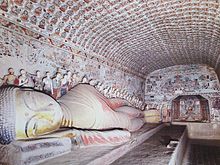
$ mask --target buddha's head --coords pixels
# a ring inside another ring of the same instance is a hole
[[[42,135],[53,132],[59,128],[61,123],[62,117],[62,111],[59,104],[50,96],[40,92],[27,88],[22,88],[6,87],[4,88],[0,88],[0,144],[7,144],[14,140],[36,138]]]

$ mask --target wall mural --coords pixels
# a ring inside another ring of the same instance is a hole
[[[173,99],[180,95],[201,95],[209,100],[210,109],[211,121],[219,121],[220,112],[220,108],[218,102],[220,98],[220,88],[219,81],[215,72],[214,69],[206,65],[181,65],[177,66],[174,66],[158,70],[152,73],[147,76],[145,86],[146,86],[145,91],[145,101],[147,105],[148,109],[155,108],[161,110],[164,122],[172,119],[166,115],[171,114],[172,102]],[[183,106],[186,106],[184,101]]]
[[[198,95],[194,96],[195,95],[190,95],[186,96],[180,96],[173,100],[172,103],[174,111],[172,113],[172,120],[175,121],[191,121],[208,122],[209,120],[210,113],[209,115],[209,113],[208,100]]]
[[[11,21],[39,32],[45,36],[61,41],[66,44],[73,45],[81,50],[85,50],[93,53],[100,57],[107,57],[109,61],[116,61],[125,67],[123,68],[144,75],[157,69],[183,63],[206,63],[213,67],[219,64],[218,60],[220,48],[219,44],[219,33],[218,31],[220,22],[219,15],[219,1],[209,0],[196,0],[178,1],[168,0],[164,1],[160,0],[153,0],[147,1],[139,0],[137,1],[131,0],[53,0],[0,0],[0,16],[6,18]],[[199,52],[199,56],[194,52]]]
[[[89,79],[93,79],[103,83],[104,86],[110,86],[118,89],[125,90],[131,95],[134,95],[143,101],[144,93],[144,79],[138,77],[115,68],[106,65],[96,59],[90,59],[85,56],[81,56],[81,54],[75,54],[76,50],[65,49],[56,45],[46,44],[44,40],[36,40],[36,38],[28,37],[26,33],[23,36],[24,29],[21,29],[22,35],[17,33],[21,27],[13,26],[8,22],[4,24],[10,24],[10,30],[5,27],[0,28],[0,64],[1,68],[0,73],[0,85],[13,83],[20,86],[30,86],[36,89],[43,89],[50,93],[52,88],[54,92],[52,95],[56,98],[65,93],[65,89],[67,89],[68,79],[72,74],[73,81],[80,81],[84,75]],[[57,84],[62,90],[57,93]],[[53,87],[49,87],[52,80]],[[63,83],[63,87],[61,84],[61,79]],[[67,75],[69,70],[69,76]],[[44,86],[41,86],[43,82]]]

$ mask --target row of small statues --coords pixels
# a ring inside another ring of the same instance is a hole
[[[37,70],[35,75],[28,73],[23,69],[20,70],[20,74],[21,75],[17,76],[14,74],[14,70],[13,68],[9,68],[8,70],[8,74],[4,76],[3,80],[2,81],[2,85],[13,85],[25,87],[32,87],[37,90],[43,91],[51,95],[56,99],[60,97],[66,93],[68,89],[68,88],[72,87],[74,82],[72,82],[73,78],[72,76],[73,76],[71,72],[69,71],[65,74],[63,75],[59,72],[57,72],[55,76],[52,78],[51,79],[51,74],[48,70],[43,78],[40,71],[38,70]],[[76,80],[76,78],[73,79]]]
[[[104,86],[104,84],[103,83],[98,81],[98,80],[91,79],[89,80],[86,75],[81,78],[80,77],[77,73],[73,73],[73,75],[71,71],[68,71],[64,74],[58,71],[54,76],[51,76],[51,74],[48,70],[45,75],[46,76],[42,76],[40,71],[38,70],[37,70],[35,75],[33,74],[28,73],[23,69],[20,70],[20,75],[18,76],[17,77],[14,73],[14,69],[9,67],[8,71],[8,75],[7,73],[1,81],[0,79],[0,86],[3,85],[13,85],[25,87],[31,87],[37,90],[43,91],[44,92],[50,95],[54,98],[57,99],[61,97],[66,94],[69,90],[79,83],[88,83],[93,86],[105,96],[108,98],[122,98],[127,100],[134,106],[140,109],[144,109],[144,106],[142,101],[136,96],[132,96],[125,90],[117,89],[114,87]]]

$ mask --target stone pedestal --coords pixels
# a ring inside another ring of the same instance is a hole
[[[44,139],[28,141],[16,141],[7,145],[0,145],[0,164],[7,165],[33,165],[58,156],[69,153],[71,150],[71,142],[70,138],[56,138]]]

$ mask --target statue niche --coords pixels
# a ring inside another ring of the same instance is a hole
[[[210,120],[210,116],[209,109],[208,100],[203,97],[199,95],[181,95],[183,96],[179,96],[172,101],[172,121],[193,122],[209,122]]]

